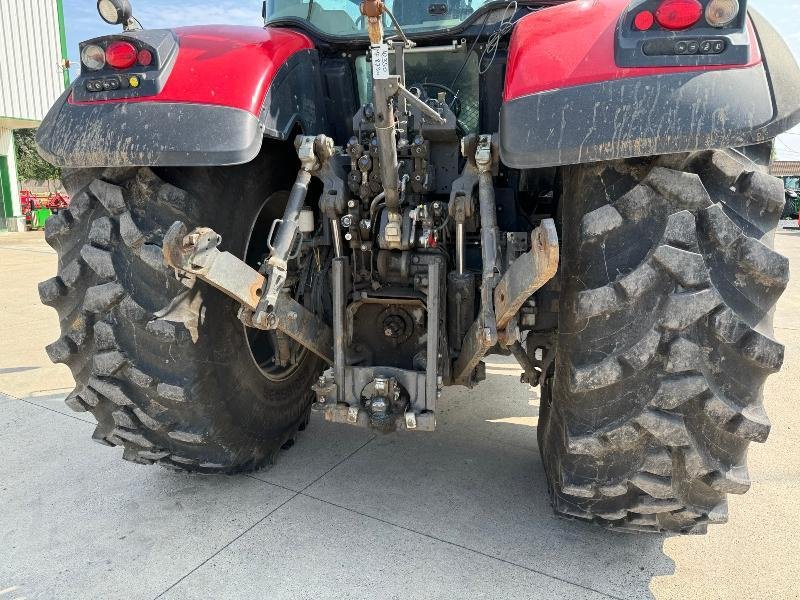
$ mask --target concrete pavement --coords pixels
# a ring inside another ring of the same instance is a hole
[[[55,273],[55,257],[40,233],[0,234],[0,599],[309,598],[658,598],[800,598],[797,500],[800,495],[800,419],[795,398],[800,382],[800,278],[794,278],[776,312],[776,335],[787,347],[785,369],[767,383],[766,404],[774,426],[768,443],[751,445],[750,471],[754,486],[746,496],[730,496],[731,522],[701,537],[628,536],[554,518],[550,509],[536,443],[538,392],[518,384],[519,368],[502,357],[489,358],[489,379],[475,390],[446,389],[437,432],[382,435],[316,420],[273,469],[248,476],[223,477],[193,476],[123,462],[120,452],[91,443],[92,417],[71,412],[62,402],[73,383],[66,367],[51,365],[42,348],[58,336],[56,313],[39,304],[35,284]],[[800,260],[800,230],[777,233],[776,247],[794,261]]]

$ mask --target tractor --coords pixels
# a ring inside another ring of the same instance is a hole
[[[750,486],[746,458],[749,442],[765,442],[771,427],[762,402],[765,379],[782,366],[784,350],[773,335],[771,314],[789,279],[789,261],[773,249],[773,235],[784,208],[784,186],[767,172],[774,138],[800,122],[800,70],[788,47],[768,22],[741,0],[268,0],[255,26],[198,26],[144,30],[126,0],[98,0],[99,16],[123,31],[80,43],[80,74],[46,116],[36,136],[41,155],[62,169],[72,204],[46,222],[46,239],[58,253],[58,274],[38,286],[43,303],[58,310],[62,335],[46,349],[52,361],[68,365],[77,384],[65,403],[96,418],[95,442],[122,448],[123,459],[190,472],[231,474],[265,468],[306,429],[313,410],[326,420],[395,435],[434,435],[442,390],[448,386],[474,387],[486,376],[484,356],[512,356],[522,368],[521,384],[539,388],[538,442],[554,512],[619,531],[697,533],[727,519],[727,494],[743,494]]]

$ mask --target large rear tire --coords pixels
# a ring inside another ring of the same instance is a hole
[[[595,521],[614,529],[703,533],[707,524],[727,521],[726,493],[742,494],[750,487],[745,457],[750,441],[765,442],[771,426],[761,402],[764,379],[781,368],[784,348],[772,338],[772,308],[788,283],[789,261],[772,250],[772,239],[784,205],[783,185],[744,154],[733,150],[571,167],[563,172],[561,296],[556,367],[544,384],[539,438],[554,507],[559,515]]]
[[[200,225],[210,226],[223,236],[223,249],[253,261],[247,250],[251,235],[266,238],[266,226],[282,212],[280,190],[288,189],[294,162],[283,146],[266,143],[261,155],[247,166],[199,169],[153,169],[147,168],[84,170],[68,173],[65,180],[73,199],[70,208],[52,217],[46,224],[46,239],[59,255],[59,275],[40,284],[41,300],[58,311],[62,336],[46,349],[53,361],[70,366],[77,385],[65,402],[76,411],[90,411],[99,422],[92,438],[103,444],[124,447],[123,458],[139,463],[157,463],[182,470],[230,473],[257,469],[272,462],[280,448],[288,445],[307,423],[312,397],[310,388],[322,368],[321,362],[307,351],[282,378],[266,372],[253,357],[247,331],[237,317],[238,305],[222,293],[200,282],[189,290],[163,265],[161,239],[174,220],[183,220],[190,228]]]

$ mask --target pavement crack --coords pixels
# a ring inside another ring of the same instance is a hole
[[[297,497],[303,495],[303,491],[307,489],[357,453],[375,439],[374,435],[358,447],[304,487],[299,491],[276,484],[248,475],[249,478],[289,491],[293,492],[293,494],[228,542],[189,571],[182,576],[171,585],[156,596],[154,600],[161,598],[168,592],[174,588],[199,569],[221,553],[242,537],[251,531],[280,509]]]
[[[8,400],[22,402],[40,409],[49,411],[58,415],[80,421],[92,425],[96,425],[95,422],[72,415],[44,406],[23,398],[18,398],[5,392],[0,392],[0,395],[5,396]]]
[[[326,471],[301,489],[299,493],[302,493],[334,470],[340,465],[348,460],[373,441],[375,440],[376,436],[372,435],[369,439],[336,463]]]
[[[553,574],[549,573],[496,556],[469,547],[464,545],[401,525],[392,522],[315,496],[301,491],[297,494],[361,516],[429,539],[455,547],[480,556],[518,568],[576,587],[616,600],[625,600],[625,598],[604,592],[595,588],[578,583]]]
[[[371,436],[369,439],[337,462],[323,473],[299,490],[294,489],[268,480],[257,477],[252,474],[248,474],[247,477],[259,481],[285,489],[285,490],[297,493],[302,493],[330,473],[339,466],[351,458],[375,439],[375,436]]]
[[[157,595],[154,600],[161,598],[168,592],[174,588],[191,575],[233,544],[236,541],[259,525],[281,508],[301,494],[295,493],[282,502],[240,533],[209,556],[181,577],[166,589]]]

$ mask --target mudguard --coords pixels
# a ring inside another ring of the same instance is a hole
[[[713,59],[673,60],[627,67],[628,55],[621,60],[617,35],[631,0],[595,0],[584,2],[573,2],[540,11],[518,20],[512,35],[500,119],[500,158],[509,167],[527,169],[716,148],[745,146],[764,142],[800,123],[800,70],[790,51],[775,29],[753,10],[740,35],[750,35],[749,53],[739,56],[741,64],[713,64]]]
[[[150,166],[195,166],[239,164],[249,162],[259,153],[264,136],[286,140],[297,126],[302,131],[326,131],[323,96],[318,56],[311,40],[300,33],[284,29],[226,26],[199,26],[165,30],[126,33],[112,38],[138,40],[140,44],[173,39],[177,50],[162,62],[153,76],[142,73],[143,82],[151,84],[163,78],[156,88],[101,93],[87,99],[84,86],[94,74],[83,73],[50,110],[39,129],[37,137],[40,153],[49,161],[62,167]]]

